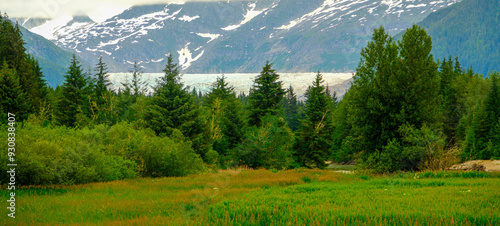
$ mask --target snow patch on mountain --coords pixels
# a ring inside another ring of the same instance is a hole
[[[254,18],[262,13],[267,10],[267,8],[262,10],[255,10],[256,6],[256,3],[249,3],[249,8],[244,16],[244,19],[237,24],[233,25],[230,25],[220,29],[227,31],[234,30],[240,27],[250,21]]]
[[[79,23],[75,22],[68,26],[64,26],[72,20],[72,17],[64,17],[54,21],[50,21],[43,25],[30,29],[32,31],[45,37],[51,40],[56,40],[56,44],[78,51],[79,44],[86,44],[89,36],[96,37],[105,38],[106,41],[101,41],[95,46],[84,48],[88,51],[97,51],[112,55],[102,48],[115,45],[127,39],[137,39],[148,34],[148,30],[155,30],[163,28],[166,20],[175,20],[177,15],[182,11],[182,8],[170,14],[169,9],[165,7],[163,10],[147,14],[142,15],[138,17],[129,19],[112,19],[99,23]],[[179,20],[191,21],[199,17],[194,17],[182,16]],[[132,40],[131,43],[138,43],[138,40]],[[115,51],[119,49],[115,47]]]
[[[406,8],[415,8],[428,6],[425,4],[421,4],[415,5],[409,4],[411,5],[407,5]]]
[[[191,66],[192,63],[196,61],[204,54],[204,50],[194,58],[193,59],[192,54],[188,47],[191,43],[189,41],[185,46],[185,47],[178,51],[177,51],[179,55],[179,66],[180,66],[182,70],[184,70]]]
[[[201,33],[196,33],[197,35],[202,37],[205,38],[210,38],[210,40],[206,43],[209,43],[214,40],[220,37],[222,35],[220,34]]]
[[[30,31],[39,35],[40,35],[49,40],[54,40],[58,38],[53,34],[57,31],[57,30],[68,24],[73,18],[74,17],[68,16],[63,16],[52,20],[50,20],[39,26],[32,28]]]
[[[384,12],[387,14],[391,12],[391,9],[396,8],[401,8],[402,6],[403,0],[385,0],[381,1],[381,4],[384,4],[388,6],[388,9]]]
[[[335,16],[337,16],[336,20],[340,21],[343,16],[349,15],[355,12],[360,10],[360,9],[368,7],[370,5],[363,5],[358,8],[352,6],[357,5],[370,1],[368,0],[359,0],[355,1],[343,0],[337,1],[339,0],[325,0],[321,6],[311,12],[306,14],[299,18],[291,21],[287,24],[274,29],[281,30],[289,30],[299,24],[310,20],[314,23],[318,23],[325,20],[329,19]],[[342,12],[349,10],[346,14]],[[313,28],[317,26],[316,24]]]
[[[156,63],[160,62],[164,60],[164,58],[161,58],[157,60],[150,60],[155,63]]]
[[[185,22],[190,22],[196,19],[200,18],[200,16],[194,16],[192,17],[185,15],[179,18],[178,19]]]

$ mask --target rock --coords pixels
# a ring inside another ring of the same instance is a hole
[[[472,160],[459,164],[453,165],[453,166],[449,168],[449,170],[453,170],[474,171],[500,171],[500,160]]]

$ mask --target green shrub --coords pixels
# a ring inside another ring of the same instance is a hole
[[[16,183],[23,185],[71,184],[117,180],[127,178],[132,178],[137,176],[136,170],[137,166],[134,162],[119,156],[109,156],[102,152],[99,143],[99,132],[95,131],[102,128],[91,130],[86,129],[82,130],[70,129],[63,127],[42,127],[37,125],[25,124],[17,128],[16,133],[16,161],[19,165],[16,169]],[[6,173],[7,158],[1,158],[2,171]],[[7,182],[8,177],[2,177],[0,180],[3,184]],[[90,137],[88,140],[83,137]]]
[[[286,124],[283,118],[275,116],[269,116],[269,115],[262,118],[260,127],[255,126],[248,128],[244,141],[236,151],[234,155],[235,160],[240,164],[249,166],[254,168],[261,167],[269,169],[273,168],[279,170],[291,168],[293,162],[292,153],[292,146],[294,139],[293,134]]]
[[[179,130],[173,130],[171,137],[159,137],[155,135],[154,131],[147,129],[135,129],[130,123],[122,122],[111,127],[106,133],[106,140],[104,146],[104,151],[110,154],[120,156],[135,161],[139,167],[138,171],[141,176],[151,176],[155,177],[170,176],[183,176],[188,174],[197,173],[203,169],[203,161],[193,150],[189,141],[186,141],[186,139]]]
[[[425,125],[419,129],[415,129],[412,125],[405,124],[398,129],[401,138],[393,138],[387,145],[383,146],[381,151],[376,151],[369,154],[362,154],[362,158],[358,165],[362,168],[377,173],[395,172],[399,170],[406,171],[412,171],[425,169],[436,170],[445,169],[456,163],[457,163],[459,151],[455,148],[445,149],[445,139],[441,132],[433,129]]]
[[[92,128],[72,129],[64,127],[43,127],[39,125],[26,124],[16,127],[16,161],[19,165],[16,169],[16,183],[23,185],[74,184],[109,181],[142,176],[181,176],[198,172],[203,169],[203,163],[200,157],[194,153],[190,142],[186,141],[179,131],[174,131],[172,138],[164,137],[157,137],[152,130],[136,128],[130,124],[123,122],[110,127],[99,125]],[[6,151],[0,156],[0,168],[3,172],[0,181],[3,185],[8,183],[9,178],[6,174],[8,161],[6,142],[1,149]],[[6,137],[6,128],[0,132],[0,136]]]

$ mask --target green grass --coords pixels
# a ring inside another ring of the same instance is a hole
[[[87,224],[126,225],[263,225],[451,225],[499,225],[500,218],[500,174],[483,172],[428,172],[395,174],[390,176],[347,174],[336,173],[330,170],[302,170],[296,170],[273,172],[262,170],[250,170],[222,171],[218,173],[174,178],[149,178],[133,179],[104,183],[96,183],[81,185],[25,188],[17,191],[17,211],[15,220],[4,217],[0,220],[1,225],[18,224],[22,225]],[[2,196],[7,198],[7,191],[3,189]]]

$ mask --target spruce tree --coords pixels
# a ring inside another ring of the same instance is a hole
[[[21,120],[27,118],[28,114],[29,107],[26,101],[26,96],[21,87],[19,83],[19,78],[17,74],[15,69],[10,69],[6,61],[4,60],[0,69],[0,122],[5,123],[7,122],[7,117],[8,113],[16,114],[16,119]]]
[[[295,153],[298,163],[304,166],[322,168],[326,167],[325,162],[330,156],[332,135],[333,131],[332,112],[331,112],[333,103],[331,97],[323,84],[323,76],[318,72],[312,86],[309,86],[306,92],[306,118],[303,122],[303,126],[299,133],[295,149]]]
[[[102,61],[102,56],[99,56],[98,62],[95,67],[94,70],[96,73],[94,77],[95,78],[94,93],[94,99],[99,107],[100,107],[105,104],[105,96],[108,95],[109,90],[108,88],[111,84],[108,73],[107,69],[107,65]]]
[[[465,155],[464,157],[469,158],[489,159],[492,157],[500,157],[497,150],[500,148],[498,141],[499,136],[497,135],[500,118],[500,91],[498,78],[500,74],[496,73],[492,73],[490,76],[491,83],[489,92],[486,97],[486,98],[475,114],[468,133],[475,136],[468,136],[466,142],[466,147],[464,151]]]
[[[284,96],[285,92],[282,86],[282,82],[278,80],[279,76],[272,67],[271,63],[267,62],[262,71],[255,79],[251,90],[248,97],[248,104],[247,109],[249,113],[248,120],[248,124],[251,126],[259,126],[262,118],[268,114],[271,115],[282,115],[283,113],[282,105],[280,104]]]
[[[145,118],[150,128],[154,130],[158,135],[163,135],[170,136],[177,129],[187,138],[192,141],[193,149],[204,158],[207,150],[207,142],[204,133],[206,129],[200,115],[200,108],[195,103],[194,97],[185,89],[180,81],[180,73],[178,65],[173,62],[172,54],[167,59],[167,64],[164,70],[165,75],[158,80],[157,85],[154,89],[155,92],[151,98],[150,107],[146,114]]]
[[[444,120],[443,127],[444,133],[447,137],[449,145],[453,145],[455,143],[456,131],[461,115],[460,111],[461,107],[458,101],[458,94],[459,90],[453,85],[461,74],[461,69],[457,60],[454,66],[450,55],[448,61],[446,58],[441,62],[439,70],[440,84],[440,94],[442,98],[442,104],[443,108]]]
[[[143,73],[140,67],[137,62],[135,60],[133,68],[130,72],[132,73],[132,80],[130,86],[130,87],[133,92],[133,96],[136,98],[141,95],[142,95],[146,94],[147,90],[148,83],[141,78]]]
[[[26,52],[26,48],[24,46],[25,42],[22,38],[22,34],[18,24],[13,24],[8,18],[6,14],[2,15],[0,13],[0,62],[6,61],[9,68],[15,69],[17,76],[19,80],[19,84],[26,96],[26,102],[28,109],[23,113],[27,115],[31,113],[36,113],[39,109],[41,103],[45,98],[47,85],[43,79],[43,75],[37,61]]]
[[[109,79],[109,75],[107,70],[107,66],[102,60],[102,56],[99,56],[99,60],[94,69],[95,73],[93,80],[93,94],[91,103],[91,109],[93,122],[98,124],[102,123],[113,124],[117,122],[117,117],[115,109],[113,108],[115,104],[115,94],[109,88],[112,84]]]
[[[290,86],[287,90],[286,95],[283,102],[283,106],[286,120],[288,125],[292,131],[295,131],[299,129],[301,125],[300,121],[299,108],[297,97],[292,86],[290,84]]]
[[[218,152],[222,156],[228,155],[229,150],[233,149],[242,141],[243,133],[243,126],[244,126],[242,118],[241,104],[237,98],[233,87],[229,86],[224,76],[217,78],[217,81],[213,84],[211,89],[204,98],[205,105],[210,109],[211,116],[210,121],[210,128],[214,142],[213,145],[214,150]]]
[[[75,127],[77,120],[77,115],[81,114],[85,115],[89,115],[88,108],[88,101],[89,96],[88,89],[88,81],[84,74],[80,64],[76,57],[74,53],[69,67],[65,75],[65,81],[62,86],[61,94],[62,94],[58,103],[57,115],[59,124],[68,126],[69,127]]]
[[[116,96],[117,100],[116,105],[116,110],[117,114],[120,118],[120,120],[134,121],[133,112],[131,109],[135,102],[135,101],[131,92],[130,88],[126,86],[124,89],[119,89],[119,90]]]

